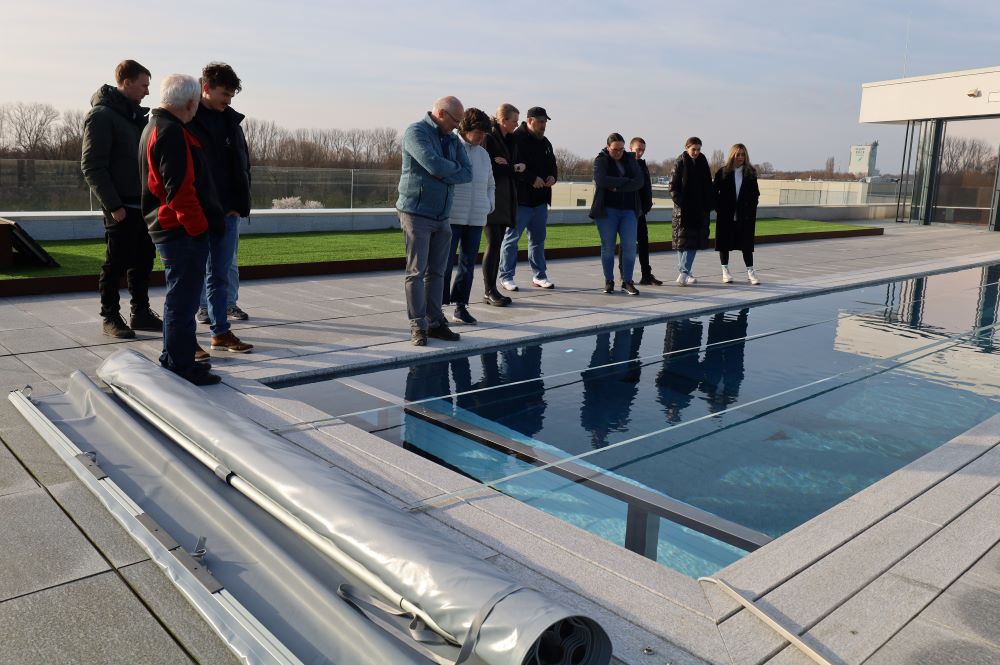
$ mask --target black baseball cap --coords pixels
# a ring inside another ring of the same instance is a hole
[[[531,118],[543,117],[547,120],[551,120],[544,108],[535,106],[528,109],[526,117]]]

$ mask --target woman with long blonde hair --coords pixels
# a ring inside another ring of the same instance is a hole
[[[723,283],[733,283],[733,278],[728,266],[730,250],[741,250],[745,264],[749,283],[755,285],[761,283],[755,272],[753,258],[756,216],[760,192],[758,187],[756,170],[751,163],[746,146],[738,142],[730,150],[725,163],[716,173],[713,181],[717,214],[715,250],[719,252]]]

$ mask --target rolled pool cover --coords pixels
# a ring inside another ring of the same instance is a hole
[[[345,472],[325,465],[318,457],[206,398],[206,393],[133,351],[118,351],[104,361],[97,375],[117,393],[142,406],[141,412],[158,427],[172,429],[171,436],[191,442],[216,462],[215,473],[237,487],[234,476],[284,511],[332,547],[339,560],[369,573],[374,595],[394,606],[416,609],[430,627],[463,650],[464,663],[488,665],[605,665],[611,661],[612,646],[606,632],[591,618],[576,614],[533,589],[521,587],[497,568],[454,547],[418,522],[415,516],[394,507],[349,477]]]

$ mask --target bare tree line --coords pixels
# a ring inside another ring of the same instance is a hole
[[[243,123],[253,164],[322,168],[342,168],[398,170],[401,166],[400,134],[397,130],[385,127],[365,129],[298,129],[290,131],[273,122],[249,118]],[[83,128],[86,112],[74,109],[61,112],[49,104],[16,102],[0,105],[0,157],[30,159],[79,160],[81,155]]]
[[[85,114],[78,110],[59,111],[49,104],[16,102],[0,105],[0,156],[46,159],[79,159],[82,147],[82,136]]]
[[[978,173],[992,173],[997,169],[998,155],[995,147],[983,139],[977,138],[955,137],[946,136],[942,143],[940,158],[940,172],[944,174],[954,174],[971,172]]]

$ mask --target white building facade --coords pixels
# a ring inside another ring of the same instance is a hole
[[[937,222],[971,224],[998,230],[998,208],[1000,204],[1000,81],[1000,67],[978,69],[863,84],[859,121],[863,123],[903,124],[907,127],[897,204],[897,220],[925,224]]]

